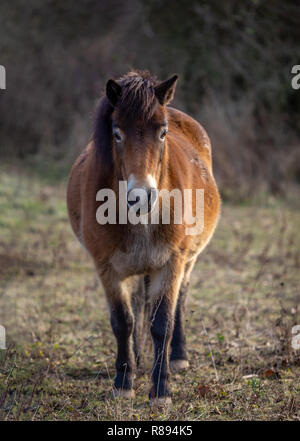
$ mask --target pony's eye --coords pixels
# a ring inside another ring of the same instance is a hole
[[[116,128],[113,129],[113,134],[115,138],[116,142],[121,142],[122,140],[122,136],[120,130]]]
[[[167,133],[167,129],[166,128],[162,129],[162,130],[160,134],[160,139],[163,140],[165,139]]]

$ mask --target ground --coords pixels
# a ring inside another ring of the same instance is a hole
[[[150,408],[148,402],[152,356],[150,340],[145,353],[145,360],[136,380],[136,398],[130,401],[114,400],[112,394],[116,345],[110,328],[108,312],[102,288],[98,284],[91,260],[77,242],[68,223],[65,202],[65,181],[51,184],[40,176],[2,167],[0,177],[0,322],[7,330],[7,350],[0,350],[0,420],[262,420],[300,420],[300,350],[292,349],[292,326],[300,323],[300,270],[300,206],[267,196],[251,203],[235,205],[224,202],[220,222],[214,238],[199,258],[193,273],[186,319],[186,325],[190,370],[172,376],[173,403],[169,408],[161,409]]]

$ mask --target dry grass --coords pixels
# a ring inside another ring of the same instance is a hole
[[[193,274],[186,323],[191,367],[189,371],[172,377],[173,405],[162,411],[150,409],[147,398],[152,358],[150,344],[145,357],[145,365],[140,371],[136,382],[137,394],[133,401],[112,400],[111,392],[114,373],[115,345],[102,288],[98,286],[92,264],[73,236],[67,220],[64,198],[65,185],[44,185],[37,179],[19,174],[2,171],[0,181],[0,323],[6,327],[8,338],[8,349],[0,352],[0,420],[245,420],[268,419],[275,420],[300,420],[300,352],[291,348],[291,327],[300,323],[299,299],[300,229],[300,209],[268,197],[263,204],[237,206],[225,205],[217,232],[212,242],[200,258]]]

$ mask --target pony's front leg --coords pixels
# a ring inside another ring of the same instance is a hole
[[[150,275],[150,294],[154,301],[150,321],[151,319],[150,329],[154,346],[154,361],[152,373],[152,387],[150,391],[150,399],[152,403],[164,403],[171,402],[171,395],[169,387],[169,348],[174,326],[174,317],[178,296],[180,284],[183,276],[183,264],[180,259],[176,257],[172,257],[162,269]]]
[[[187,357],[186,345],[185,328],[185,306],[188,290],[191,272],[193,268],[196,261],[197,257],[195,257],[185,265],[184,276],[180,287],[178,299],[176,308],[175,317],[174,329],[172,338],[171,342],[171,346],[170,367],[172,372],[177,372],[183,369],[187,369],[189,367],[189,363]]]
[[[120,281],[116,272],[109,268],[101,272],[100,277],[104,286],[110,309],[110,316],[112,328],[117,341],[116,375],[114,381],[114,396],[121,396],[130,398],[134,396],[133,382],[135,371],[135,360],[133,350],[133,342],[134,316],[131,308],[130,295],[130,280]]]

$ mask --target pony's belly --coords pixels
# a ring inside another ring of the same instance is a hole
[[[158,269],[166,263],[170,256],[170,251],[167,246],[159,245],[146,244],[142,243],[135,243],[125,252],[119,249],[116,250],[110,259],[110,262],[117,273],[124,277],[133,275],[146,273],[152,270]]]

